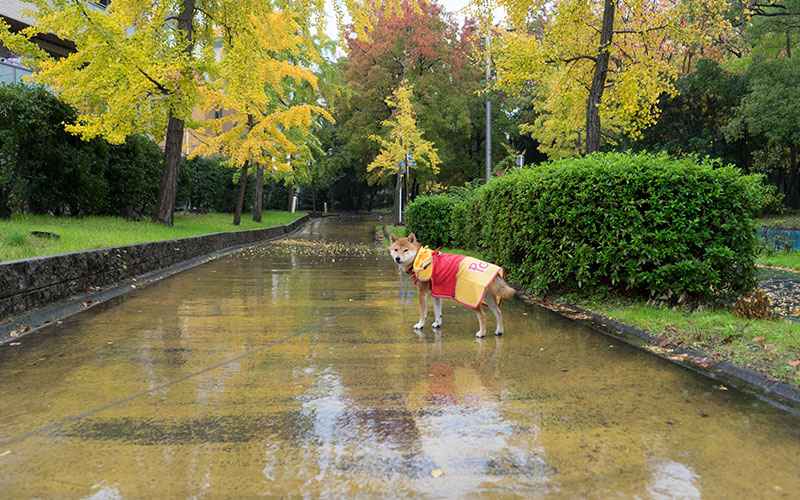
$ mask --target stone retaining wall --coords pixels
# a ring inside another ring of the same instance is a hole
[[[0,320],[49,304],[86,291],[89,286],[102,287],[139,275],[174,265],[193,258],[227,248],[267,240],[292,232],[310,218],[306,215],[287,225],[254,230],[210,234],[201,236],[108,248],[0,262]]]

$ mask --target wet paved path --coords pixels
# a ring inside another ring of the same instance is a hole
[[[800,321],[800,272],[791,270],[762,267],[759,270],[759,288],[764,291],[770,301],[769,309],[775,316],[792,322],[796,322]]]
[[[0,492],[4,498],[52,497],[87,498],[244,497],[258,495],[408,495],[416,497],[465,496],[699,498],[790,498],[800,496],[800,419],[672,364],[629,347],[537,307],[516,303],[504,303],[507,334],[500,338],[475,339],[475,314],[445,301],[445,324],[440,332],[413,333],[417,303],[408,277],[399,275],[382,250],[370,245],[374,221],[318,220],[296,239],[250,249],[180,274],[96,307],[25,339],[20,346],[0,346]]]

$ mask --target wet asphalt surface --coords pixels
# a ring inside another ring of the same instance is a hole
[[[290,239],[246,249],[141,288],[47,327],[14,345],[0,345],[0,497],[134,498],[298,496],[634,498],[792,498],[800,495],[800,419],[746,395],[540,308],[518,302],[504,303],[506,336],[475,340],[476,321],[473,311],[445,301],[444,328],[414,332],[418,302],[408,276],[400,274],[372,238],[376,220],[320,219]]]

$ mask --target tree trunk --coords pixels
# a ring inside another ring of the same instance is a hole
[[[256,176],[255,195],[254,202],[253,221],[258,223],[262,222],[263,194],[263,167],[261,164],[257,164]]]
[[[609,61],[609,48],[612,40],[616,0],[605,0],[599,50],[596,60],[592,82],[588,98],[586,118],[586,140],[585,155],[590,154],[599,150],[601,127],[598,106],[602,99],[606,81]]]
[[[184,121],[174,116],[171,109],[165,142],[164,161],[156,208],[153,218],[154,222],[159,222],[168,226],[173,226],[174,207],[177,195],[178,179],[184,130]],[[178,20],[177,26],[178,31],[182,31],[189,43],[185,51],[190,58],[193,48],[193,27],[192,23],[195,7],[195,0],[183,0],[183,7],[181,13],[177,16]]]
[[[294,193],[294,185],[290,183],[287,183],[287,200],[288,198],[287,211],[291,212],[292,208]]]
[[[236,226],[240,225],[241,217],[244,201],[246,189],[246,184],[249,165],[249,160],[244,163],[242,167],[237,203],[233,222]]]
[[[174,207],[176,202],[179,170],[181,157],[184,128],[184,121],[175,117],[170,113],[165,146],[163,166],[155,213],[152,220],[168,226],[173,226]]]
[[[22,150],[22,146],[20,146],[11,179],[6,187],[2,191],[2,196],[0,199],[0,219],[5,220],[10,219],[11,215],[11,210],[9,204],[10,196],[13,190],[18,174],[21,169],[21,161],[20,157],[23,153]]]
[[[312,176],[312,212],[316,213],[317,211],[316,201],[317,195],[316,180]]]
[[[787,28],[786,35],[786,48],[787,58],[791,58],[792,56],[792,52],[791,47],[792,49],[790,32]]]
[[[329,212],[333,212],[334,210],[334,196],[333,185],[332,183],[329,189],[329,197],[330,201]]]

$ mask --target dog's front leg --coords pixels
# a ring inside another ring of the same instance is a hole
[[[441,327],[443,323],[442,318],[442,299],[439,297],[433,297],[433,302],[435,317],[434,323],[432,324],[433,328],[437,328]]]
[[[425,323],[427,315],[427,296],[429,291],[429,287],[427,283],[422,282],[418,282],[419,315],[419,322],[414,325],[414,329],[420,329],[424,328]]]

